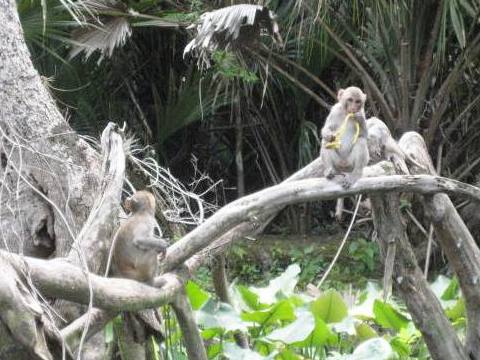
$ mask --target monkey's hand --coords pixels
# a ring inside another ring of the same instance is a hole
[[[134,245],[141,250],[145,251],[154,250],[160,253],[164,254],[169,245],[165,240],[165,239],[157,237],[153,236],[155,237],[149,238],[134,238],[133,241]]]

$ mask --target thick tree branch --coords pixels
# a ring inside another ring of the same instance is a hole
[[[360,179],[351,189],[344,189],[339,185],[324,178],[308,179],[280,184],[244,197],[229,204],[218,211],[200,226],[192,231],[180,240],[168,248],[163,269],[167,271],[176,268],[196,253],[208,246],[212,241],[225,233],[240,223],[248,221],[254,225],[258,218],[267,214],[271,215],[284,206],[307,201],[329,200],[361,193],[375,193],[389,191],[414,192],[424,194],[433,194],[441,192],[457,193],[476,198],[480,195],[480,189],[457,181],[445,178],[422,175],[415,176],[411,175],[405,176],[395,175]]]
[[[416,326],[422,333],[431,355],[435,360],[467,359],[464,349],[452,325],[445,315],[440,303],[431,290],[416,260],[406,234],[401,218],[399,195],[394,193],[380,195],[371,195],[374,224],[378,235],[379,244],[384,255],[392,245],[397,248],[394,264],[394,279],[400,296],[405,302]]]
[[[191,306],[184,290],[182,289],[177,295],[172,303],[172,306],[181,329],[184,339],[184,344],[187,350],[188,358],[190,360],[208,360],[202,338],[196,325],[195,317]]]
[[[175,264],[179,264],[192,254],[208,246],[219,234],[227,231],[232,227],[247,220],[255,219],[256,214],[271,213],[286,205],[308,201],[333,199],[342,196],[354,195],[361,192],[376,193],[395,191],[410,192],[425,194],[434,194],[440,192],[448,192],[466,195],[480,200],[480,189],[449,179],[424,175],[418,176],[392,176],[360,179],[352,188],[346,190],[337,184],[322,178],[297,181],[274,186],[238,200],[224,207],[203,224],[168,249],[169,267],[173,268]],[[90,278],[93,295],[93,306],[112,311],[131,310],[156,307],[173,301],[175,293],[181,288],[181,281],[173,274],[165,274],[160,278],[164,283],[161,290],[138,282],[125,279],[105,278],[91,274]],[[88,305],[89,297],[89,286],[82,269],[62,260],[43,260],[9,254],[6,258],[19,272],[24,271],[28,272],[33,282],[45,296],[64,299]],[[182,256],[176,256],[177,251]]]
[[[466,344],[467,352],[471,359],[480,359],[480,260],[480,251],[473,238],[448,196],[444,194],[437,194],[432,197],[427,197],[424,202],[427,213],[430,214],[438,240],[458,278],[461,289],[466,301],[467,323],[467,335]],[[423,138],[415,133],[406,133],[400,140],[399,145],[406,151],[416,156],[419,162],[430,169],[430,173],[435,174]]]

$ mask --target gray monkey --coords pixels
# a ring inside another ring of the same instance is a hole
[[[329,179],[333,179],[335,175],[343,175],[340,182],[344,188],[348,188],[352,185],[362,176],[363,168],[368,164],[369,158],[367,139],[368,134],[366,124],[364,107],[366,99],[366,96],[359,87],[347,87],[349,88],[339,90],[337,96],[338,101],[332,108],[321,131],[322,138],[321,155],[325,168],[325,177]]]

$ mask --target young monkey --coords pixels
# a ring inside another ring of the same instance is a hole
[[[338,102],[332,108],[321,131],[322,138],[321,157],[325,166],[325,174],[326,178],[331,179],[338,174],[343,175],[341,183],[344,188],[348,188],[352,185],[362,176],[363,168],[368,164],[369,156],[367,142],[367,131],[364,107],[366,99],[366,96],[359,87],[349,87],[346,89],[340,89],[337,95]]]
[[[152,193],[145,191],[139,191],[125,201],[125,208],[131,212],[131,216],[120,226],[113,240],[111,253],[113,249],[113,274],[119,276],[143,282],[151,283],[156,273],[157,267],[157,258],[158,254],[165,254],[168,244],[164,239],[155,236],[154,231],[156,224],[154,215],[155,211],[155,199]],[[110,262],[110,255],[107,267],[107,272]]]

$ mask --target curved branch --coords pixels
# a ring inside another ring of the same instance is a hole
[[[286,205],[308,201],[327,200],[365,192],[374,193],[397,191],[430,194],[445,192],[462,194],[480,200],[480,188],[444,178],[424,175],[412,176],[400,176],[396,175],[361,179],[351,188],[346,190],[337,184],[322,178],[295,181],[271,187],[240,199],[224,207],[204,223],[169,248],[167,252],[167,269],[172,269],[181,264],[192,255],[206,247],[218,237],[239,223],[254,219],[258,216],[275,212],[278,208]],[[163,284],[160,289],[127,279],[105,278],[91,274],[90,281],[93,294],[93,305],[99,308],[115,311],[127,310],[131,311],[155,307],[171,302],[176,294],[182,287],[182,283],[177,275],[170,273],[155,279]],[[19,271],[27,271],[34,283],[45,296],[60,298],[84,304],[89,303],[89,287],[83,270],[63,260],[43,260],[26,257],[22,258],[14,253],[4,257]]]
[[[425,175],[395,175],[360,179],[354,186],[348,189],[344,189],[339,185],[324,178],[308,179],[283,183],[241,198],[223,207],[200,226],[195,229],[168,248],[163,268],[165,272],[174,269],[222,235],[241,222],[251,221],[255,227],[255,221],[258,217],[275,212],[284,206],[308,201],[328,200],[364,193],[374,193],[390,191],[412,192],[426,194],[433,194],[441,192],[445,192],[462,194],[476,199],[480,198],[480,188],[445,178]]]

